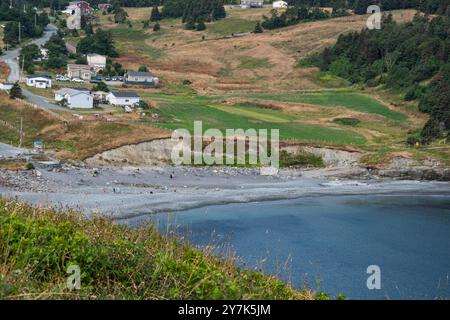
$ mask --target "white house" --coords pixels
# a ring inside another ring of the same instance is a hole
[[[284,9],[288,7],[288,3],[284,1],[274,1],[272,5],[274,9]]]
[[[14,84],[12,83],[0,83],[0,90],[8,91],[11,90]]]
[[[93,53],[91,54],[87,54],[87,61],[89,66],[97,72],[100,70],[104,70],[106,66],[106,60],[107,60],[105,56]]]
[[[53,87],[52,86],[52,80],[51,76],[44,74],[38,74],[34,75],[30,75],[26,77],[26,85],[30,87],[34,87],[44,89]]]
[[[121,92],[115,91],[117,92],[111,92],[106,96],[107,100],[111,105],[118,106],[131,106],[139,104],[140,100],[140,98],[138,94],[133,92]]]
[[[241,8],[262,8],[264,4],[264,1],[262,0],[241,0]]]
[[[125,82],[128,84],[144,85],[149,86],[157,86],[159,83],[159,78],[152,76],[154,75],[150,72],[135,72],[131,71],[126,73],[125,78]]]
[[[83,90],[68,88],[63,88],[55,92],[55,101],[60,102],[65,99],[69,108],[90,109],[94,108],[94,98],[88,90]]]

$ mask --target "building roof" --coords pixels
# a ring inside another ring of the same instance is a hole
[[[60,95],[64,95],[69,94],[67,95],[73,96],[77,95],[81,93],[89,94],[90,92],[89,90],[83,89],[66,88],[62,88],[62,89],[56,91],[55,93]]]
[[[106,59],[106,56],[95,53],[90,53],[85,56],[90,57],[101,57]]]
[[[137,93],[133,92],[125,92],[113,91],[115,92],[111,92],[115,97],[120,98],[139,98],[139,95]]]
[[[136,72],[130,71],[132,72],[128,72],[127,75],[133,77],[153,77],[153,74],[150,72]]]
[[[52,79],[50,75],[44,74],[33,74],[35,75],[30,75],[26,77],[30,79],[41,78]]]
[[[71,69],[89,69],[90,71],[90,67],[89,65],[73,64],[68,64],[67,67]]]

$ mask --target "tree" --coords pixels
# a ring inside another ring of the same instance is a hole
[[[39,48],[36,44],[32,44],[26,46],[21,49],[19,57],[19,61],[21,65],[21,66],[26,72],[30,74],[34,73],[34,64],[33,60],[35,60],[41,58],[41,52]]]
[[[260,23],[261,22],[257,22],[257,23],[254,29],[254,33],[263,33],[263,29]]]
[[[86,24],[86,27],[84,28],[86,35],[90,35],[94,34],[94,32],[93,27],[91,23]]]
[[[18,99],[22,98],[22,90],[18,82],[16,82],[11,89],[9,93],[9,95],[10,99],[14,99],[18,98]]]
[[[57,69],[67,66],[68,54],[67,48],[65,42],[60,33],[58,33],[53,35],[45,45],[45,48],[48,49],[48,59],[45,63],[45,67],[51,69]]]
[[[7,22],[4,28],[4,33],[3,42],[11,46],[17,45],[19,42],[19,24],[16,22]]]
[[[149,71],[147,67],[143,65],[141,65],[138,70],[140,72],[148,72]]]
[[[151,12],[150,21],[154,22],[157,21],[161,20],[161,18],[162,18],[157,5],[154,5]]]
[[[185,25],[185,29],[190,30],[195,30],[196,28],[196,26],[194,20],[191,19],[187,21]]]
[[[104,55],[111,57],[117,57],[118,54],[115,48],[114,42],[112,37],[112,33],[109,31],[105,31],[100,28],[96,30],[95,35],[89,35],[84,38],[80,40],[77,46],[77,52],[85,54],[92,53],[96,53]]]
[[[197,23],[196,28],[197,31],[202,31],[206,29],[206,26],[203,20],[201,20]]]
[[[116,23],[123,24],[127,21],[128,15],[126,11],[122,8],[121,8],[115,13],[114,18],[114,22]]]
[[[157,23],[153,26],[153,31],[159,31],[160,29],[160,25],[161,24]]]
[[[101,82],[103,81],[99,82],[94,86],[92,90],[95,91],[111,92],[110,91],[110,90],[108,86],[103,82]]]

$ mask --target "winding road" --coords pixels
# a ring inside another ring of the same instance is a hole
[[[10,73],[7,79],[11,84],[20,80],[20,69],[18,59],[20,52],[20,48],[14,49],[16,50],[7,51],[0,57],[0,61],[4,62],[8,65],[10,69]],[[22,88],[22,93],[29,102],[43,108],[51,110],[60,110],[64,111],[65,109],[61,107],[51,103],[44,98],[38,95],[32,93],[26,89]],[[45,44],[49,40],[52,35],[56,33],[57,29],[54,25],[49,24],[46,28],[43,37],[33,40],[31,43],[41,46]]]

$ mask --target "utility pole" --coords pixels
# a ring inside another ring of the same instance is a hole
[[[10,0],[10,9],[14,8],[13,7],[13,3],[12,0]]]
[[[35,22],[34,23],[36,29],[37,26],[37,12],[35,12]]]
[[[19,20],[19,44],[21,41],[21,23]]]
[[[20,135],[19,148],[23,147],[22,146],[23,140],[23,117],[21,117],[20,120]]]
[[[22,65],[21,72],[22,76],[24,72],[24,65],[25,55],[24,55],[22,61]],[[21,79],[21,75],[19,75],[19,79]]]

